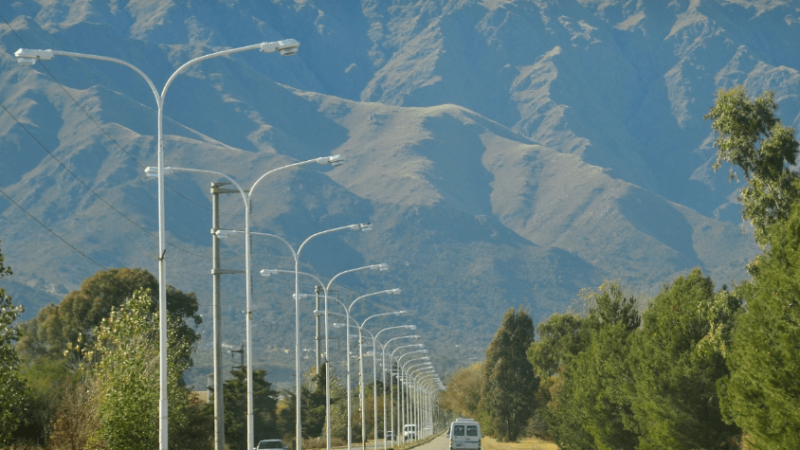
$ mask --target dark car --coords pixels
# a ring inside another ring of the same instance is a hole
[[[263,450],[267,449],[276,450],[288,450],[287,448],[280,439],[268,439],[259,441],[257,447],[254,448],[254,450]]]

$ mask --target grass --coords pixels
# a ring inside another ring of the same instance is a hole
[[[481,440],[481,444],[483,450],[558,450],[557,445],[551,442],[544,441],[534,437],[523,438],[518,442],[499,442],[490,437],[483,437]]]

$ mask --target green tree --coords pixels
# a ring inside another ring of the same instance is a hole
[[[476,363],[470,366],[462,368],[453,375],[447,383],[445,391],[440,395],[441,407],[453,411],[464,417],[476,417],[481,396],[482,372],[482,368],[480,363]]]
[[[15,306],[10,296],[6,295],[4,289],[0,288],[0,444],[7,442],[19,425],[22,414],[25,408],[27,394],[27,389],[18,374],[19,358],[13,343],[19,339],[19,331],[14,323],[17,318],[24,310],[22,306]],[[13,274],[11,268],[4,265],[4,257],[0,252],[0,278]]]
[[[89,372],[96,402],[97,414],[100,424],[93,440],[94,445],[117,449],[155,448],[158,444],[159,363],[158,313],[152,311],[153,300],[149,290],[138,290],[118,308],[113,307],[94,331],[94,339],[89,345],[81,346],[82,334],[78,335],[76,344],[68,344],[68,349],[82,352],[83,369]],[[189,399],[188,394],[181,381],[192,347],[187,336],[182,334],[181,318],[168,315],[168,397],[170,434],[177,435],[188,424],[187,409]],[[183,448],[184,443],[170,439],[170,448]]]
[[[718,135],[714,144],[719,150],[714,169],[719,168],[722,162],[728,162],[740,169],[747,183],[739,196],[743,206],[742,217],[753,225],[756,241],[763,247],[767,243],[770,226],[787,218],[792,205],[798,198],[797,174],[788,167],[795,164],[799,146],[794,137],[794,130],[790,127],[784,127],[775,114],[778,107],[774,100],[774,93],[769,90],[754,100],[749,99],[743,85],[727,90],[719,90],[715,104],[704,118],[712,120],[712,128]],[[730,176],[733,180],[736,176],[731,166]]]
[[[225,381],[223,388],[225,417],[225,436],[226,444],[232,448],[247,448],[247,373],[245,367],[234,367],[231,371],[232,378]],[[277,392],[272,389],[272,384],[266,380],[267,372],[262,369],[255,369],[253,373],[253,419],[255,440],[282,438],[278,428],[276,412],[277,406]],[[209,408],[213,412],[213,405],[209,404]]]
[[[593,447],[604,450],[617,449],[635,449],[638,444],[638,436],[630,430],[633,424],[631,387],[632,375],[628,361],[630,336],[638,329],[641,319],[636,308],[636,298],[624,296],[618,283],[606,283],[592,298],[597,306],[590,308],[588,320],[596,325],[587,328],[598,328],[592,333],[591,344],[574,358],[563,374],[564,384],[571,388],[561,391],[558,400],[564,407],[555,413],[560,415],[575,414],[582,419],[580,425],[593,440]],[[562,422],[575,426],[568,419]],[[559,429],[562,435],[568,430]],[[562,442],[569,440],[562,437]]]
[[[158,281],[148,270],[120,268],[101,271],[83,281],[80,289],[67,294],[59,305],[51,304],[40,310],[36,318],[21,324],[22,336],[18,345],[18,350],[25,361],[33,362],[40,357],[54,359],[63,358],[63,353],[68,343],[75,343],[81,334],[85,345],[92,339],[91,330],[110,314],[111,308],[119,308],[137,289],[148,289],[152,292],[158,292]],[[198,308],[197,298],[194,293],[185,293],[169,285],[167,295],[167,309],[170,314],[186,319],[192,319],[195,326],[202,322],[202,318],[197,314]],[[193,346],[200,337],[184,319],[178,325],[180,334]],[[152,299],[148,309],[151,313],[157,311],[157,299]],[[191,355],[187,355],[187,363],[191,366]]]
[[[758,258],[758,270],[754,272],[752,284],[746,284],[736,291],[746,299],[746,311],[737,317],[726,361],[730,374],[718,383],[722,408],[725,418],[743,429],[757,449],[800,449],[800,379],[797,375],[800,371],[800,309],[797,304],[800,297],[800,256],[797,250],[800,245],[800,203],[795,203],[789,219],[783,226],[774,228],[767,253]]]
[[[501,326],[487,349],[486,358],[483,368],[483,381],[480,408],[486,415],[484,428],[493,432],[496,438],[501,441],[515,441],[519,438],[536,406],[535,401],[535,394],[539,384],[539,378],[534,374],[532,364],[527,360],[526,352],[533,341],[534,333],[533,323],[529,315],[521,308],[516,313],[512,307],[504,316]]]
[[[711,326],[704,312],[714,300],[713,283],[696,268],[686,277],[680,276],[662,290],[644,314],[644,327],[633,338],[630,350],[631,369],[634,379],[635,399],[631,404],[640,440],[639,449],[697,448],[708,449],[738,448],[736,441],[741,432],[738,427],[727,424],[722,420],[716,386],[717,381],[729,373],[720,352],[704,351],[699,344],[708,334]]]
[[[624,385],[630,383],[630,370],[627,363],[630,335],[638,329],[641,321],[634,297],[625,297],[619,284],[615,282],[606,282],[596,292],[586,291],[582,295],[587,308],[583,317],[571,314],[554,315],[546,322],[539,325],[539,342],[532,344],[528,355],[535,369],[545,380],[547,405],[543,412],[550,436],[562,449],[636,448],[637,436],[627,428],[633,417],[630,408],[631,398]]]

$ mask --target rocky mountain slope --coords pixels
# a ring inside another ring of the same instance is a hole
[[[617,277],[632,291],[649,294],[676,275],[699,266],[720,285],[745,277],[744,264],[758,252],[750,236],[741,232],[735,185],[710,168],[715,156],[709,124],[703,120],[717,89],[744,83],[752,94],[775,89],[783,122],[797,126],[799,117],[800,9],[789,1],[465,0],[260,1],[120,0],[111,2],[23,0],[0,4],[0,78],[0,190],[0,241],[15,274],[3,284],[33,315],[45,302],[56,301],[101,267],[138,266],[155,271],[156,185],[143,176],[143,167],[155,164],[156,111],[152,93],[131,69],[103,62],[60,57],[28,67],[18,66],[12,54],[18,48],[48,48],[118,57],[140,67],[160,88],[179,65],[191,58],[225,48],[290,37],[302,42],[299,54],[289,58],[250,52],[203,62],[176,79],[165,101],[165,153],[168,165],[219,170],[248,186],[262,173],[282,164],[341,152],[347,164],[333,169],[315,165],[271,177],[253,196],[254,229],[278,234],[297,244],[316,231],[356,222],[374,222],[371,234],[344,233],[317,239],[303,253],[304,268],[325,277],[367,263],[386,262],[393,267],[388,274],[367,273],[341,281],[341,299],[391,287],[403,288],[403,296],[377,299],[355,313],[361,316],[392,309],[409,309],[411,316],[391,323],[416,323],[445,371],[480,355],[508,307],[525,305],[537,322],[573,303],[579,290]],[[178,174],[167,180],[168,282],[199,294],[206,318],[210,318],[210,209],[208,176]],[[293,324],[292,279],[255,279],[257,359],[280,380],[289,380]],[[225,341],[236,345],[243,337],[243,276],[225,277]],[[287,250],[254,237],[254,268],[292,267]],[[233,196],[223,197],[223,227],[242,228],[242,202]],[[198,385],[208,371],[210,340],[203,339],[193,380]],[[241,242],[225,242],[224,266],[243,267]],[[314,327],[304,326],[305,340],[310,348]],[[304,311],[304,325],[312,322],[311,306]]]

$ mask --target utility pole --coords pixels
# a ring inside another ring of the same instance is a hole
[[[315,352],[316,357],[315,362],[316,366],[315,366],[317,375],[321,374],[321,360],[320,362],[321,354],[321,317],[318,313],[316,316],[316,329]],[[316,307],[315,311],[321,311],[320,299],[320,295],[324,295],[324,290],[323,286],[315,286],[315,293]],[[326,356],[326,362],[327,360],[327,354]]]
[[[212,226],[211,230],[212,240],[212,275],[213,333],[214,381],[213,379],[214,406],[215,450],[225,450],[223,377],[221,360],[222,354],[221,291],[221,283],[220,274],[243,273],[239,270],[226,270],[220,268],[220,253],[219,238],[216,233],[219,228],[219,194],[226,193],[239,193],[238,190],[222,189],[229,182],[212,182],[210,190],[212,197]]]

